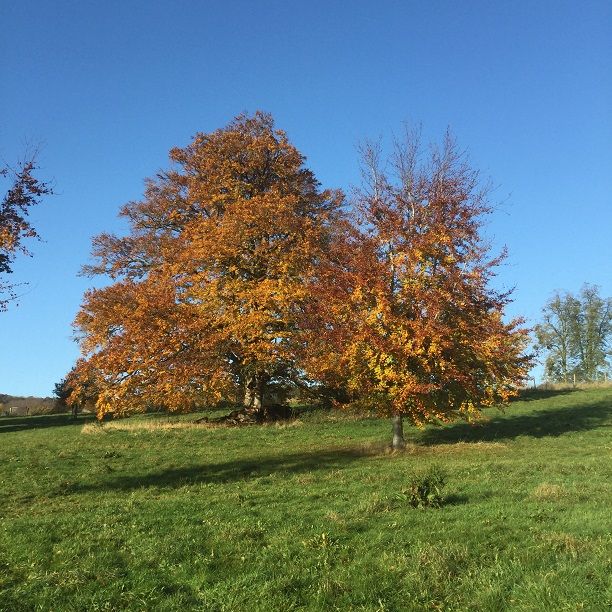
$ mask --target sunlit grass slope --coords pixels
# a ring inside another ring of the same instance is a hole
[[[385,452],[390,433],[387,421],[347,418],[337,413],[315,413],[290,424],[237,429],[196,427],[165,417],[139,417],[99,427],[63,416],[0,419],[0,610],[426,610],[605,610],[611,604],[611,454],[612,388],[591,390],[540,392],[513,404],[504,414],[492,410],[479,426],[459,424],[439,429],[408,430],[409,448],[399,455]],[[405,492],[413,475],[435,465],[447,472],[446,504],[438,509],[414,509],[407,504]]]

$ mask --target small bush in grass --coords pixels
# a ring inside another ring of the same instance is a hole
[[[435,508],[442,506],[444,502],[443,489],[446,484],[446,474],[437,466],[433,466],[425,472],[420,474],[415,474],[411,479],[409,488],[404,490],[397,496],[398,500],[405,501],[411,506],[415,508],[424,508],[428,507]]]

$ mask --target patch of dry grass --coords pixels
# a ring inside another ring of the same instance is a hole
[[[570,534],[562,532],[550,532],[539,537],[545,544],[557,552],[565,553],[574,559],[578,558],[581,553],[587,552],[593,548],[593,543],[581,538],[576,537]]]
[[[538,500],[556,500],[566,496],[567,492],[563,486],[555,484],[545,483],[541,483],[532,491],[532,497]]]
[[[288,421],[277,421],[271,425],[279,429],[286,429],[300,427],[304,425],[304,422],[299,419],[293,419]]]
[[[570,391],[578,389],[580,390],[605,389],[612,387],[612,380],[607,380],[584,382],[578,382],[574,385],[572,382],[562,383],[545,382],[537,386],[537,390],[548,391],[552,390],[557,391]],[[531,390],[533,388],[528,386],[527,390]]]
[[[482,441],[470,442],[461,441],[456,443],[448,444],[438,444],[425,447],[424,448],[436,454],[448,454],[461,453],[473,451],[477,451],[504,450],[508,448],[507,443]]]
[[[81,430],[81,434],[103,434],[109,431],[126,431],[130,432],[139,431],[153,431],[174,430],[197,429],[212,429],[219,426],[209,423],[196,423],[192,421],[180,421],[176,422],[160,421],[130,420],[121,420],[104,423],[89,423],[84,425]]]
[[[235,430],[240,428],[226,423],[183,421],[145,420],[137,419],[122,419],[118,420],[101,423],[97,422],[85,424],[81,430],[81,434],[102,434],[112,431],[125,431],[130,432],[176,430],[197,429],[213,429],[222,428],[230,430]],[[272,423],[266,423],[262,427],[272,427],[276,429],[288,429],[302,427],[305,423],[297,418],[289,421],[279,421]]]

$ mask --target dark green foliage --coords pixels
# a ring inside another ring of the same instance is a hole
[[[414,475],[411,480],[409,489],[402,492],[401,497],[407,501],[409,505],[415,508],[425,508],[429,507],[438,508],[444,503],[444,497],[442,492],[446,484],[447,475],[439,466],[435,465],[423,473]]]
[[[70,395],[72,390],[69,384],[65,378],[59,382],[55,384],[54,389],[54,394],[56,398],[56,407],[66,410],[67,408],[67,400]]]

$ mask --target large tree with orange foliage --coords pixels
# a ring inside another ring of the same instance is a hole
[[[143,200],[126,204],[120,212],[132,226],[128,236],[101,235],[94,240],[94,264],[86,267],[86,273],[108,275],[113,284],[87,292],[76,322],[84,355],[69,380],[76,400],[83,385],[97,388],[97,412],[131,413],[153,405],[178,410],[223,398],[242,396],[246,411],[260,412],[268,384],[300,375],[295,356],[303,344],[301,319],[318,262],[324,258],[343,197],[340,192],[321,190],[312,172],[304,167],[304,158],[273,123],[271,116],[257,112],[253,117],[239,116],[227,127],[208,134],[199,133],[187,147],[173,149],[170,154],[175,167],[147,181]]]
[[[424,154],[417,134],[409,132],[389,163],[380,164],[380,148],[369,145],[363,149],[364,186],[356,195],[355,206],[358,218],[353,228],[337,243],[335,257],[328,258],[309,309],[312,332],[304,363],[312,375],[336,384],[344,382],[349,391],[393,419],[393,448],[403,447],[403,417],[414,423],[445,422],[460,416],[470,419],[483,407],[506,402],[526,376],[530,361],[523,353],[528,337],[519,320],[504,322],[504,309],[511,297],[491,288],[491,280],[503,256],[491,257],[481,233],[482,223],[491,210],[477,172],[471,169],[449,134],[441,145]]]

